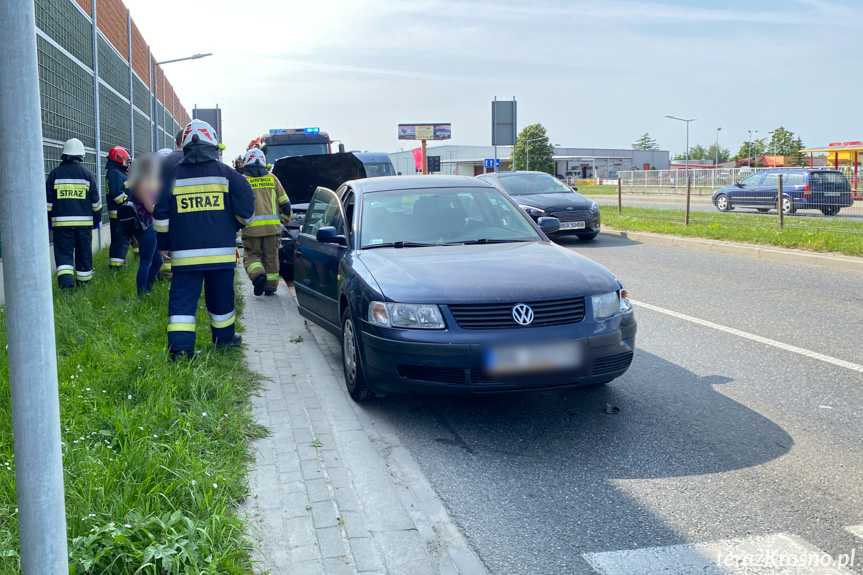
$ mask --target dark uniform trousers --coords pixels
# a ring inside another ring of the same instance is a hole
[[[92,247],[92,228],[61,227],[53,229],[53,242],[58,285],[62,287],[74,287],[76,280],[80,284],[86,284],[92,280],[93,272]]]
[[[168,344],[170,352],[187,351],[194,351],[196,338],[195,317],[202,288],[204,288],[206,306],[209,313],[213,342],[217,344],[231,342],[235,332],[235,307],[234,280],[235,268],[203,271],[184,271],[174,270],[169,300]]]
[[[279,280],[279,260],[278,251],[281,244],[281,235],[270,235],[255,237],[251,237],[244,235],[243,240],[244,247],[243,262],[250,280],[254,281],[258,276],[265,275],[267,280],[265,286],[266,291],[277,291]]]
[[[111,242],[109,251],[110,267],[120,267],[124,265],[130,243],[129,236],[124,235],[116,218],[110,218],[110,228]]]

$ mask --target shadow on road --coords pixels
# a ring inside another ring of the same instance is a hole
[[[391,396],[367,407],[374,416],[387,418],[396,428],[401,441],[410,449],[468,537],[494,573],[591,573],[580,553],[687,543],[658,516],[618,488],[619,481],[683,477],[726,472],[763,464],[787,454],[794,441],[775,423],[715,390],[729,379],[717,375],[702,377],[641,350],[626,376],[604,387],[527,394],[469,397]],[[620,408],[619,413],[609,415],[609,406]]]
[[[586,241],[580,240],[573,236],[562,236],[552,238],[555,243],[563,247],[570,248],[577,248],[592,249],[618,247],[630,247],[644,244],[641,242],[617,236],[610,236],[600,234],[594,240]]]

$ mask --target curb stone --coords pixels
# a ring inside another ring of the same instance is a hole
[[[343,387],[339,339],[302,320],[293,296],[283,283],[274,298],[253,297],[249,281],[244,278],[246,358],[250,367],[267,379],[251,405],[257,421],[269,429],[270,435],[253,443],[256,458],[249,477],[249,495],[243,507],[256,548],[252,555],[258,572],[269,571],[272,575],[303,574],[328,575],[352,574],[423,575],[488,575],[486,570],[462,536],[413,459],[381,417],[386,405],[356,405]]]
[[[812,265],[837,269],[863,272],[863,258],[825,254],[794,249],[755,245],[700,238],[695,238],[645,232],[622,231],[606,228],[601,230],[601,235],[649,243],[669,245],[716,253],[739,255],[777,261]]]

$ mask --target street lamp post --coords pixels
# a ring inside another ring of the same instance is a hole
[[[529,144],[532,142],[538,141],[546,139],[546,137],[539,137],[541,138],[537,138],[524,140],[526,147],[526,171],[529,171],[529,153],[530,149]]]
[[[150,80],[150,92],[153,98],[152,115],[154,121],[153,144],[153,152],[159,150],[158,139],[158,121],[157,112],[158,102],[153,84],[153,79],[155,72],[155,67],[163,65],[182,61],[199,59],[212,56],[212,53],[202,53],[187,57],[166,60],[159,62],[153,62],[151,59]],[[163,83],[164,81],[164,72],[163,74]]]
[[[723,127],[718,127],[716,131],[716,137],[715,160],[715,169],[718,169],[719,145],[719,132],[721,132],[722,128]]]
[[[768,134],[770,134],[771,138],[770,146],[773,164],[774,169],[776,166],[776,156],[775,147],[776,143],[774,137],[775,131],[769,131]]]
[[[753,130],[748,130],[749,136],[749,159],[748,163],[750,168],[752,167],[752,159],[753,161],[752,153],[753,137],[752,139]],[[754,130],[754,133],[757,134],[759,130]]]
[[[679,121],[685,122],[686,126],[686,194],[685,225],[689,225],[690,204],[691,186],[689,168],[689,124],[698,119],[685,119],[673,116],[666,115],[667,118]]]

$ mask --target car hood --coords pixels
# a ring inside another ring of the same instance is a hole
[[[592,203],[592,201],[574,192],[561,192],[559,193],[516,195],[510,194],[510,197],[517,203],[521,205],[527,205],[541,209],[560,208],[570,208],[581,210],[588,210]]]
[[[365,178],[366,174],[363,164],[353,153],[340,153],[289,157],[278,159],[273,168],[273,172],[285,189],[292,203],[297,204],[308,203],[317,188],[322,187],[328,188],[334,191],[345,182],[351,180]]]
[[[533,242],[460,246],[447,246],[420,248],[383,248],[356,251],[356,257],[368,268],[387,299],[392,301],[416,303],[485,303],[547,300],[601,293],[619,289],[616,277],[604,267],[572,251],[548,242]]]

